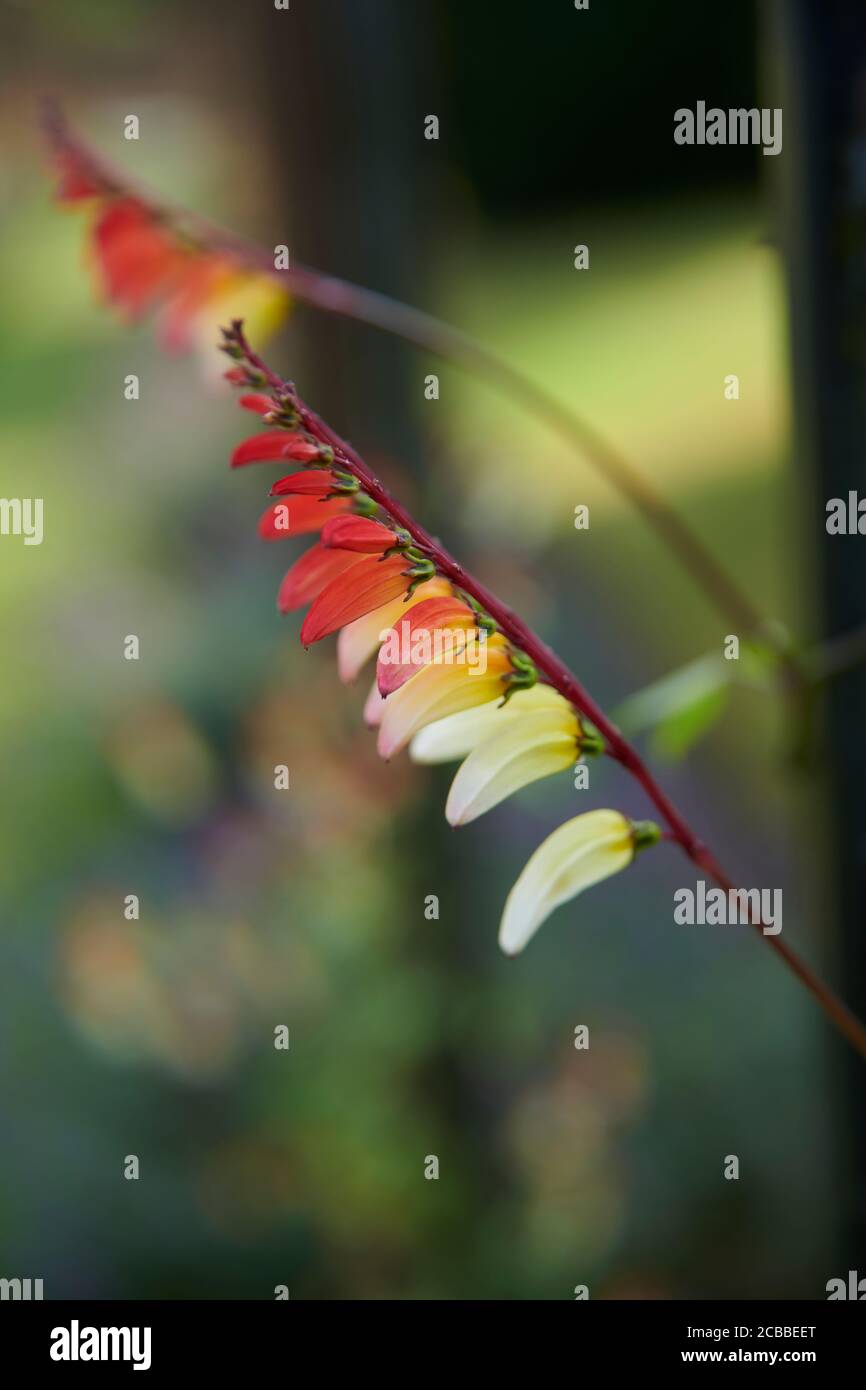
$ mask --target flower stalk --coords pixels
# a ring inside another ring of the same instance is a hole
[[[248,372],[248,379],[266,386],[289,419],[319,445],[330,450],[336,468],[356,478],[361,489],[400,531],[407,533],[415,550],[429,566],[429,573],[441,576],[493,622],[498,633],[516,649],[518,683],[523,672],[530,683],[530,672],[537,673],[593,726],[603,742],[603,751],[635,779],[664,822],[664,830],[645,822],[636,822],[632,830],[632,854],[660,840],[676,844],[694,865],[727,892],[737,888],[734,881],[693,829],[634,748],[565,663],[509,607],[464,568],[437,539],[430,535],[389,492],[353,447],[332,430],[300,397],[293,384],[274,373],[249,345],[240,320],[223,330],[225,351]],[[814,997],[831,1023],[866,1061],[866,1027],[797,953],[775,935],[764,934],[760,914],[750,911],[750,923]]]

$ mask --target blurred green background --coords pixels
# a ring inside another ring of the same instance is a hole
[[[270,1298],[281,1283],[297,1298],[567,1298],[584,1282],[594,1298],[822,1297],[839,1228],[831,1168],[836,1124],[817,1011],[752,933],[673,926],[672,891],[695,880],[670,848],[556,914],[521,958],[506,961],[495,944],[501,904],[522,863],[556,823],[593,805],[647,814],[639,791],[612,767],[594,767],[589,793],[564,776],[531,789],[455,835],[441,816],[450,772],[380,764],[359,716],[364,689],[340,688],[329,643],[306,654],[273,602],[287,552],[256,542],[264,475],[229,476],[225,460],[247,426],[192,360],[161,357],[146,326],[129,332],[98,304],[82,264],[82,220],[53,206],[36,124],[36,100],[51,91],[98,147],[165,194],[317,266],[412,300],[471,331],[592,420],[669,496],[762,607],[798,627],[809,619],[790,477],[786,311],[773,227],[773,163],[752,149],[681,150],[671,140],[672,110],[695,101],[758,105],[761,56],[753,4],[731,4],[708,41],[701,7],[500,3],[294,0],[288,14],[268,6],[87,0],[1,7],[0,450],[3,495],[45,498],[45,544],[0,541],[4,677],[1,684],[0,1275],[44,1278],[46,1297]],[[269,355],[442,537],[546,635],[605,706],[721,644],[728,630],[642,522],[583,459],[489,388],[372,332],[297,308]],[[744,884],[785,887],[785,935],[813,959],[831,956],[821,877],[792,845],[805,823],[822,836],[820,789],[787,766],[785,716],[763,692],[739,689],[706,743],[663,774],[676,798]],[[290,766],[291,791],[273,791],[274,764]],[[141,401],[123,400],[126,373],[141,375]],[[591,270],[573,270],[574,244],[590,245]],[[427,372],[441,372],[440,400],[423,399]],[[141,141],[123,140],[125,114],[141,117]],[[140,662],[122,659],[126,634],[140,636]],[[422,139],[429,112],[441,117],[439,143]],[[724,400],[724,376],[740,375],[741,400]],[[275,1025],[290,1026],[291,1050],[273,1050]],[[141,896],[141,921],[123,919],[128,893]],[[573,530],[576,504],[590,505],[590,530]],[[723,1180],[727,1154],[740,1156],[741,1180]],[[141,1179],[123,1180],[125,1155],[139,1156]],[[590,1051],[574,1050],[576,1025],[590,1025]],[[440,920],[424,920],[424,897],[439,895]],[[440,1160],[439,1182],[423,1178],[428,1154]]]

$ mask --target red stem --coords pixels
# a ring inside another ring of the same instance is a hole
[[[408,532],[416,546],[434,563],[437,571],[474,600],[495,620],[504,635],[532,660],[539,671],[605,738],[608,754],[635,778],[668,827],[668,838],[676,842],[692,863],[728,893],[736,884],[704,845],[632,746],[562,660],[520,618],[472,575],[394,499],[357,452],[301,400],[293,384],[278,377],[248,345],[240,322],[234,322],[227,341],[235,345],[248,365],[262,376],[279,399],[292,403],[306,431],[333,450],[335,464],[355,476],[369,497],[383,509],[396,525]],[[824,981],[789,947],[775,935],[764,935],[760,915],[749,922],[812,994],[835,1027],[866,1061],[866,1028]]]

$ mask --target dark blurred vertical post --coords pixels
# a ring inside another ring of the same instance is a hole
[[[866,74],[866,5],[849,0],[775,0],[770,12],[770,62],[779,61],[784,113],[784,151],[780,160],[785,208],[782,236],[786,241],[793,334],[794,433],[807,555],[817,550],[819,601],[824,635],[834,636],[866,623],[866,536],[827,535],[825,503],[857,489],[866,497]],[[863,665],[836,679],[828,690],[826,706],[833,822],[831,833],[835,901],[827,900],[827,923],[837,914],[839,951],[836,972],[850,1005],[861,1016],[866,1015],[866,671]],[[840,1255],[862,1271],[866,1262],[866,1067],[846,1051],[843,1064],[849,1087],[847,1151],[842,1207],[844,1244]]]
[[[294,258],[400,298],[427,303],[426,277],[439,170],[436,148],[424,139],[424,115],[439,110],[430,5],[424,0],[296,0],[288,12],[261,15],[263,99],[270,112],[274,167],[280,172],[279,200]],[[417,456],[416,403],[421,406],[425,366],[411,348],[372,330],[299,308],[307,393],[344,433],[400,457],[405,467]]]
[[[447,111],[438,61],[439,0],[292,0],[291,16],[262,17],[266,47],[261,57],[274,144],[273,167],[284,169],[279,194],[292,253],[299,260],[422,307],[432,307],[428,271],[448,216],[443,215],[444,161],[437,143],[424,139],[425,116],[436,115],[447,129]],[[424,474],[421,422],[424,408],[423,378],[442,364],[379,332],[298,307],[294,344],[304,368],[305,393],[342,433],[354,440],[374,463],[389,455],[388,477],[404,494],[405,473]],[[412,869],[403,897],[403,912],[418,925],[412,954],[424,955],[446,998],[450,980],[461,977],[460,923],[432,924],[423,919],[424,893],[437,891],[447,917],[459,900],[454,839],[445,823],[441,801],[430,795],[418,810],[401,817],[393,852]],[[469,1092],[450,1017],[443,1014],[439,1041],[416,1075],[416,1084],[438,1113],[441,1143],[450,1149],[478,1111],[478,1098]],[[446,1263],[462,1270],[469,1260],[472,1227],[455,1209],[437,1225],[436,1243]],[[442,489],[425,497],[425,518],[435,528]],[[289,363],[286,369],[300,374],[302,365]]]

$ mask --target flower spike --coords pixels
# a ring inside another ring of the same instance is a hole
[[[603,750],[622,765],[641,785],[669,827],[664,834],[724,890],[735,886],[696,836],[622,734],[558,657],[512,612],[478,582],[390,496],[362,459],[302,402],[293,384],[277,377],[250,348],[238,319],[224,333],[223,349],[237,364],[228,377],[239,386],[271,395],[275,407],[262,418],[285,431],[300,429],[332,453],[326,466],[335,478],[350,476],[358,482],[356,497],[297,497],[291,505],[355,508],[355,518],[375,514],[394,542],[378,553],[342,549],[330,542],[282,581],[281,604],[293,597],[313,600],[300,634],[308,642],[339,629],[340,676],[351,678],[396,623],[401,605],[443,596],[467,601],[486,640],[478,666],[447,659],[464,653],[462,641],[452,642],[431,616],[416,631],[444,639],[432,661],[410,655],[408,677],[385,697],[375,682],[364,707],[364,722],[379,729],[378,750],[386,758],[409,743],[418,762],[467,756],[449,795],[448,816],[455,824],[467,822],[522,786],[567,766],[575,755]],[[509,955],[520,951],[555,907],[630,864],[637,852],[660,841],[663,832],[652,822],[632,822],[616,810],[589,811],[559,827],[534,853],[508,897],[500,929],[500,944]],[[781,957],[811,989],[831,1019],[866,1060],[866,1029],[786,945]],[[350,555],[354,563],[332,571],[323,555]],[[272,539],[278,527],[274,510],[266,515],[265,535]],[[322,529],[308,517],[306,526],[291,529]],[[775,935],[763,938],[780,951]]]
[[[237,363],[226,376],[244,391],[239,404],[258,413],[273,427],[236,447],[230,460],[233,467],[261,461],[309,462],[313,467],[283,477],[270,487],[274,501],[259,522],[259,534],[268,541],[318,531],[321,539],[295,561],[279,585],[278,606],[282,613],[310,604],[299,634],[306,647],[337,631],[339,677],[353,680],[369,658],[378,652],[376,680],[364,707],[364,723],[378,729],[377,750],[387,760],[409,744],[413,760],[424,763],[464,758],[447,798],[446,817],[453,826],[466,824],[526,785],[569,768],[582,756],[604,750],[604,740],[588,727],[577,707],[549,684],[538,682],[538,667],[475,593],[465,591],[466,574],[450,560],[446,574],[436,561],[441,548],[390,499],[367,467],[302,404],[292,384],[278,379],[249,351],[239,322],[223,331],[223,349]],[[638,842],[630,823],[617,812],[597,812],[562,827],[535,855],[510,896],[502,931],[506,949],[518,949],[557,903],[631,860]]]

